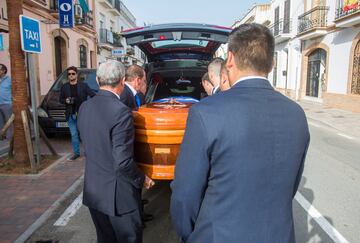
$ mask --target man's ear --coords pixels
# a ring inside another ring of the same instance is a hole
[[[123,77],[120,81],[122,87],[123,86],[125,85],[125,79],[127,78]]]
[[[228,55],[226,65],[227,70],[229,70],[235,66],[235,59],[234,54],[230,51],[228,51]]]

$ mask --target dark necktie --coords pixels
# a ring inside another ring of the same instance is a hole
[[[136,107],[140,107],[141,104],[140,99],[137,93],[135,96]]]

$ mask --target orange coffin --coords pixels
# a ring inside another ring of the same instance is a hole
[[[135,158],[139,166],[150,178],[158,180],[172,180],[174,177],[175,162],[178,154],[185,130],[188,111],[191,104],[187,104],[174,102],[169,102],[167,103],[151,103],[140,107],[138,111],[134,111],[135,133]]]

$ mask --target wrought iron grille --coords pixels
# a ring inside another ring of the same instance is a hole
[[[352,79],[351,88],[351,93],[360,95],[360,42],[359,40],[355,49],[353,63]]]
[[[299,34],[313,29],[318,28],[327,27],[327,14],[329,10],[329,6],[318,6],[303,14],[298,17],[298,32]]]
[[[57,11],[58,9],[58,0],[50,0],[50,9],[53,10]]]
[[[347,16],[360,12],[360,1],[357,1],[357,3],[350,5],[346,6],[344,2],[345,1],[339,1],[339,4],[337,9],[336,10],[336,14],[335,18],[336,20],[344,17]]]
[[[85,14],[83,14],[81,18],[76,18],[76,25],[87,25],[91,27],[93,27],[93,13],[94,12],[90,11]]]

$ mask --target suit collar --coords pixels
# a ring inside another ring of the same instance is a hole
[[[268,80],[264,78],[248,78],[250,79],[245,79],[240,82],[234,83],[236,84],[231,87],[233,88],[256,88],[269,89],[273,90],[273,88]]]
[[[128,87],[129,91],[130,90],[133,95],[134,96],[135,96],[137,92],[131,85],[126,82],[125,81],[125,86]]]
[[[110,91],[99,89],[98,93],[96,94],[102,96],[113,97],[119,99],[116,94]]]

